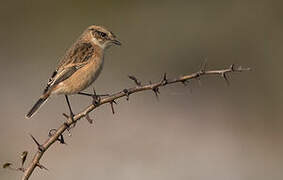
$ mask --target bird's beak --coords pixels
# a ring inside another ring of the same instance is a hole
[[[113,44],[121,46],[122,44],[119,40],[115,39],[111,41]]]

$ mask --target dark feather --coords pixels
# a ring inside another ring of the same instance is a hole
[[[34,114],[47,99],[48,99],[49,95],[43,95],[43,96],[39,98],[39,99],[34,105],[28,113],[27,112],[26,118],[29,118],[33,116]]]

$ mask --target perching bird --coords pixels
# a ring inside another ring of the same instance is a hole
[[[115,35],[110,31],[100,26],[92,25],[87,28],[82,34],[79,38],[70,48],[65,55],[61,60],[57,68],[53,73],[47,84],[47,85],[39,99],[29,111],[26,116],[28,118],[32,117],[37,111],[47,100],[51,95],[58,94],[64,94],[70,111],[70,115],[73,116],[73,113],[68,99],[68,95],[81,93],[81,91],[85,89],[91,85],[95,81],[99,75],[103,67],[104,57],[104,51],[113,44],[118,45],[122,44],[117,40]]]

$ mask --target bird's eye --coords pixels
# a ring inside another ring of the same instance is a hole
[[[108,35],[106,33],[99,31],[98,30],[98,34],[102,37],[104,38]]]

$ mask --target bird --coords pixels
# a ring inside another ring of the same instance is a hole
[[[69,100],[68,96],[74,94],[89,95],[89,94],[81,92],[92,84],[97,78],[101,72],[103,68],[104,60],[104,56],[105,50],[114,45],[119,45],[120,47],[121,43],[114,34],[114,33],[106,29],[105,27],[96,25],[91,25],[86,28],[80,36],[66,52],[64,56],[60,60],[56,69],[53,73],[46,86],[42,94],[26,115],[26,118],[31,118],[39,109],[51,96],[56,95],[64,95],[70,112],[70,116],[73,117],[74,115]]]

